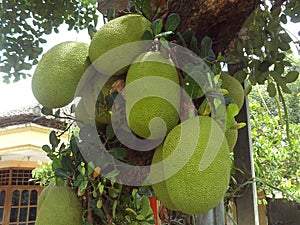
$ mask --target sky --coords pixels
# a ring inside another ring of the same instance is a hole
[[[15,83],[6,84],[2,82],[0,76],[0,113],[6,112],[19,109],[30,106],[34,106],[38,104],[32,93],[31,88],[31,78],[26,78],[25,80],[21,80]],[[61,31],[58,34],[54,33],[45,37],[47,39],[47,43],[42,45],[45,52],[55,45],[65,41],[80,41],[90,43],[90,38],[86,30],[82,31],[79,34],[75,31],[67,31],[67,26],[62,25],[59,30]],[[300,26],[298,22],[298,24],[291,24],[286,28],[293,34],[299,38],[297,34],[299,30]],[[299,54],[296,52],[297,58],[299,58]],[[102,21],[102,17],[99,17],[99,20]],[[33,75],[34,70],[30,71]],[[295,38],[292,36],[293,40]]]

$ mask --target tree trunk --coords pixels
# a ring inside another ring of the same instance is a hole
[[[214,42],[213,46],[215,53],[224,52],[227,48],[229,44],[240,30],[245,21],[261,1],[259,0],[249,0],[247,1],[237,0],[168,0],[166,4],[166,9],[168,13],[178,13],[181,18],[181,24],[178,31],[182,32],[189,29],[195,32],[198,40],[200,42],[204,36],[208,36],[212,38]],[[98,8],[101,13],[103,13],[109,8],[114,8],[117,10],[125,10],[127,7],[128,0],[98,0]],[[161,0],[161,2],[165,2],[165,0]],[[158,1],[152,1],[153,3]]]
[[[204,36],[208,36],[213,39],[214,43],[213,48],[216,54],[220,52],[224,52],[229,44],[240,30],[245,21],[261,1],[257,0],[250,0],[246,1],[236,0],[187,0],[183,1],[173,0],[169,0],[168,5],[170,12],[175,12],[179,14],[182,20],[179,31],[183,31],[189,29],[195,32],[198,41],[201,41]]]

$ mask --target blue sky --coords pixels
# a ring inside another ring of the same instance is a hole
[[[0,82],[0,113],[22,108],[25,107],[38,104],[33,95],[31,89],[31,78],[27,78],[16,83],[12,83],[8,85]],[[81,31],[80,33],[67,31],[67,26],[62,25],[59,30],[61,31],[57,34],[55,33],[45,37],[48,42],[43,45],[44,51],[45,52],[55,45],[64,41],[80,41],[88,43],[90,42],[90,39],[87,30]],[[297,24],[289,24],[287,28],[289,32],[290,32],[299,38],[298,33],[300,29],[299,23]],[[299,58],[299,54],[294,48],[295,52],[296,58]],[[100,16],[99,21],[102,21],[102,18]],[[30,71],[33,73],[34,70]],[[293,40],[295,38],[292,36]]]

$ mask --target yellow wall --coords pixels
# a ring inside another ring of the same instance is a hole
[[[42,145],[49,144],[49,134],[53,129],[32,123],[26,123],[26,124],[10,126],[4,128],[0,128],[0,168],[5,162],[12,161],[16,161],[23,162],[21,161],[35,162],[39,161],[46,162],[50,160],[48,158],[45,153],[42,149]],[[66,143],[68,138],[67,134],[61,135],[61,141]]]

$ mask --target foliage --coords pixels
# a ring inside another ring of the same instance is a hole
[[[299,139],[300,133],[299,115],[292,120],[290,120],[290,140],[292,145],[289,144],[285,131],[285,125],[282,123],[275,105],[273,99],[266,95],[264,87],[256,86],[249,96],[251,115],[250,113],[251,120],[253,144],[255,163],[255,171],[257,177],[265,182],[258,182],[259,189],[263,190],[268,194],[274,195],[278,192],[282,193],[284,198],[291,199],[292,196],[295,199],[300,199],[299,178],[300,173],[299,166],[299,158],[300,152],[298,147],[300,143]],[[300,107],[299,103],[291,109],[299,112]],[[287,99],[297,99],[297,95],[300,93],[296,93]],[[295,83],[299,85],[300,80]],[[299,88],[295,86],[294,88]]]
[[[9,0],[3,0],[0,4],[0,25],[1,29],[0,33],[1,47],[0,53],[4,55],[0,59],[0,72],[5,74],[3,75],[4,82],[9,83],[10,80],[17,81],[21,78],[25,78],[30,75],[26,71],[30,70],[32,66],[38,63],[38,59],[43,51],[42,44],[47,42],[45,35],[49,35],[53,32],[59,33],[58,27],[64,23],[69,26],[68,30],[76,30],[78,31],[86,28],[93,23],[96,25],[98,20],[96,13],[96,0],[87,0],[81,1],[77,0],[65,1],[55,1],[55,3],[51,1],[37,1],[19,0],[15,1]]]
[[[42,164],[40,161],[38,164],[39,166],[35,168],[32,172],[32,180],[36,181],[36,183],[38,183],[43,186],[45,186],[49,184],[50,182],[54,180],[54,173],[52,169],[52,163],[47,163],[43,165]]]

